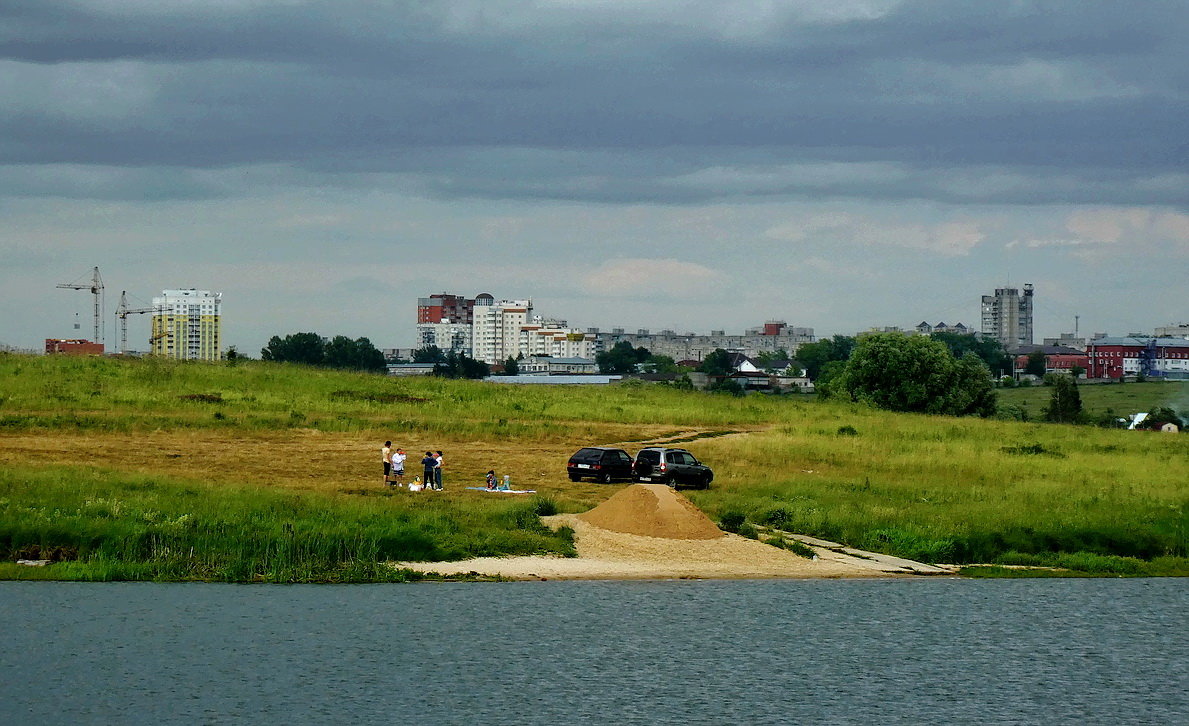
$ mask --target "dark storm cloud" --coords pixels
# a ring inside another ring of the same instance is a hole
[[[762,14],[742,2],[726,17],[722,4],[529,6],[523,3],[369,3],[340,1],[307,3],[33,3],[0,7],[0,82],[19,90],[26,102],[0,114],[0,163],[179,168],[170,189],[187,194],[186,169],[269,164],[323,174],[325,184],[356,173],[401,175],[413,187],[433,195],[678,202],[751,197],[840,196],[1003,202],[1087,202],[1183,204],[1189,152],[1183,129],[1189,106],[1189,21],[1180,2],[889,2],[885,12],[821,21],[793,11]],[[86,95],[108,86],[119,89],[109,108]],[[824,179],[814,177],[823,164],[843,164]],[[988,174],[1000,174],[999,185],[975,183]]]

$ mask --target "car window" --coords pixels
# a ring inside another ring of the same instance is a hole
[[[615,453],[621,463],[627,463],[631,461],[631,457],[626,454],[626,452],[620,451]]]
[[[674,452],[673,456],[675,463],[684,464],[688,465],[692,463],[690,455],[684,452]]]
[[[598,460],[602,455],[601,450],[593,448],[583,448],[574,454],[572,458],[580,460]]]
[[[655,463],[659,461],[660,456],[659,452],[653,451],[640,451],[637,456],[638,460],[650,463]]]

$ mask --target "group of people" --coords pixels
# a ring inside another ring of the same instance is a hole
[[[443,451],[426,451],[421,463],[423,470],[422,477],[414,476],[407,486],[410,491],[420,491],[424,490],[439,491],[443,489],[442,477],[443,459]],[[383,469],[384,473],[383,481],[385,485],[391,487],[405,487],[405,465],[407,456],[402,448],[392,449],[392,442],[387,440],[382,448]]]

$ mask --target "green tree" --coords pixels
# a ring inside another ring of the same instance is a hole
[[[519,375],[520,371],[519,361],[513,357],[509,357],[504,364],[504,375],[509,376],[514,376]]]
[[[1045,353],[1038,349],[1028,354],[1024,373],[1044,378],[1043,377],[1047,370],[1047,362]]]
[[[648,372],[669,374],[679,372],[679,368],[672,357],[664,355],[649,355],[647,359],[642,363],[641,367]]]
[[[1051,422],[1066,423],[1076,423],[1082,420],[1082,404],[1075,379],[1067,375],[1059,375],[1054,378],[1049,403],[1043,412],[1044,419]]]
[[[737,396],[743,396],[745,391],[742,385],[732,378],[724,378],[709,385],[707,390],[720,393],[726,393]]]
[[[832,361],[847,361],[856,344],[856,338],[848,336],[836,335],[831,338],[823,339],[813,343],[803,344],[797,348],[796,359],[806,370],[806,375],[816,383],[824,365]]]
[[[460,353],[450,351],[444,356],[444,360],[435,364],[432,375],[448,378],[462,378],[479,379],[488,377],[490,373],[490,368],[487,364]]]
[[[755,361],[758,367],[764,370],[771,371],[776,363],[790,361],[791,357],[785,349],[778,349],[770,352],[762,352],[756,356]]]
[[[846,369],[847,363],[844,361],[828,361],[822,367],[814,384],[815,392],[823,398],[829,398],[837,393],[835,383]]]
[[[414,350],[412,355],[414,363],[441,363],[445,361],[446,357],[442,350],[437,345],[430,345]]]
[[[977,355],[970,353],[956,360],[944,344],[929,337],[899,333],[879,333],[866,335],[859,339],[843,371],[829,386],[834,394],[889,410],[938,414],[991,416],[995,410],[995,396],[987,367]]]
[[[634,373],[637,371],[637,365],[647,359],[651,355],[646,348],[634,348],[626,341],[619,341],[610,350],[597,354],[596,359],[600,372],[604,374],[619,375]]]
[[[711,376],[726,376],[733,372],[730,361],[730,354],[723,349],[719,348],[706,356],[698,367],[699,371]]]
[[[993,338],[978,336],[971,334],[962,334],[946,332],[934,332],[930,337],[945,344],[955,358],[960,358],[968,352],[973,352],[984,362],[991,371],[997,375],[1001,375],[1012,372],[1013,368],[1012,358],[1003,348],[999,341]]]
[[[287,335],[283,338],[276,336],[271,337],[266,347],[261,350],[261,356],[263,360],[268,361],[301,363],[311,365],[321,365],[324,361],[324,353],[325,341],[320,335],[312,332],[303,332]]]
[[[1173,409],[1166,407],[1155,407],[1150,411],[1148,417],[1136,428],[1151,429],[1157,429],[1167,423],[1175,424],[1179,428],[1183,428],[1185,423],[1179,415]]]

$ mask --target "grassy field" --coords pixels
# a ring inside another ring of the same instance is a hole
[[[715,487],[689,496],[714,519],[733,512],[751,521],[924,561],[1048,565],[1090,574],[1188,574],[1189,438],[1169,435],[1017,422],[901,415],[793,396],[740,398],[643,385],[604,387],[521,387],[427,378],[396,379],[251,362],[233,366],[160,361],[0,355],[0,578],[217,580],[290,582],[401,580],[412,575],[382,565],[382,561],[456,559],[484,554],[573,553],[570,532],[550,533],[537,522],[537,513],[586,510],[620,487],[568,482],[563,467],[570,452],[585,444],[619,444],[633,452],[645,442],[677,439],[716,469]],[[446,491],[436,495],[387,490],[380,481],[379,446],[388,438],[406,449],[414,462],[428,448],[446,451]],[[518,498],[469,491],[490,467],[540,495]],[[1088,407],[1099,389],[1126,389],[1178,384],[1127,384],[1082,388]],[[18,557],[56,560],[44,569],[12,564]]]
[[[1123,419],[1134,413],[1147,412],[1161,406],[1170,408],[1178,412],[1182,417],[1189,418],[1189,384],[1178,382],[1147,381],[1142,383],[1083,384],[1078,388],[1088,420],[1096,421],[1105,415]],[[1044,409],[1048,403],[1053,388],[1038,384],[1027,387],[998,390],[1000,407],[1019,407],[1026,411],[1030,419],[1035,420],[1042,418]]]

